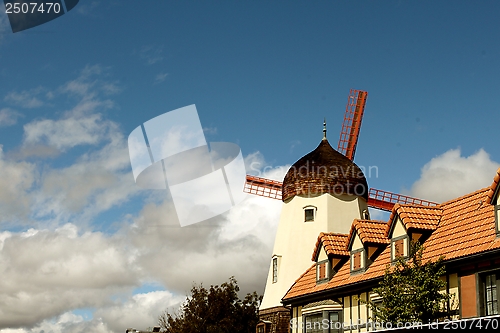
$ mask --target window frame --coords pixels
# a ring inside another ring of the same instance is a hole
[[[303,207],[304,213],[304,222],[313,222],[316,220],[317,208],[317,207],[312,205],[308,205]],[[308,211],[312,211],[312,218],[310,218],[308,219],[307,213]]]
[[[481,296],[483,311],[482,311],[485,316],[496,315],[500,315],[500,271],[489,271],[480,274],[480,280],[482,284],[481,292]],[[496,299],[490,301],[492,302],[496,302],[496,312],[489,313],[488,308],[488,278],[491,278],[492,276],[494,280],[493,287],[494,285]]]
[[[302,315],[303,333],[314,333],[318,332],[325,333],[339,333],[343,332],[343,310],[324,310],[320,312],[308,313]],[[311,317],[315,317],[320,318],[320,326],[319,330],[312,331],[307,329],[307,320]],[[330,317],[332,313],[337,313],[337,320],[340,324],[338,329],[332,328],[332,323],[331,325]],[[323,326],[323,322],[325,319],[328,320],[328,327],[326,330]]]
[[[328,282],[331,278],[332,274],[331,273],[331,264],[329,259],[325,259],[316,263],[316,283],[319,284],[326,282]],[[320,278],[320,273],[322,264],[323,265],[325,265],[325,269],[324,267],[325,273],[324,271],[325,275],[323,278]]]
[[[391,262],[394,263],[397,259],[399,257],[408,258],[409,256],[409,236],[407,235],[403,235],[391,239],[391,245],[390,243],[391,249]],[[403,254],[400,256],[396,256],[396,243],[400,241],[404,242],[403,243]]]
[[[272,283],[277,283],[278,281],[279,264],[278,260],[278,256],[274,256],[272,259],[273,274],[272,279]]]
[[[365,270],[366,266],[366,253],[364,248],[360,248],[362,249],[352,250],[350,254],[350,269],[351,273],[363,272]],[[360,263],[359,261],[360,267],[358,268],[355,267],[355,256],[358,255],[359,253],[360,259],[359,257]]]

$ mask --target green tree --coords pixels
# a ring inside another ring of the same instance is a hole
[[[243,299],[238,298],[239,287],[235,278],[231,277],[228,282],[214,286],[207,289],[201,285],[192,287],[190,295],[182,305],[177,313],[172,314],[166,311],[159,317],[159,324],[163,332],[174,333],[254,333],[258,318],[258,309],[262,296],[258,296],[256,292],[249,294]]]
[[[442,256],[436,261],[429,261],[424,264],[422,258],[424,247],[418,243],[412,243],[409,257],[398,256],[393,265],[388,265],[383,279],[377,288],[372,289],[383,299],[381,303],[370,301],[366,302],[373,314],[371,319],[376,322],[405,323],[419,322],[426,324],[444,318],[450,317],[452,313],[450,302],[453,296],[445,291],[446,282],[440,278],[446,274]]]

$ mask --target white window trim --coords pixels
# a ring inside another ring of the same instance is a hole
[[[272,268],[272,282],[273,284],[278,282],[279,278],[280,264],[281,259],[281,255],[273,255],[272,258],[271,262]],[[274,273],[275,271],[274,266],[275,260],[276,262],[276,279]]]
[[[312,205],[308,205],[303,207],[304,215],[304,222],[314,222],[316,219],[317,211],[317,207]],[[306,210],[308,210],[311,209],[313,210],[313,219],[311,220],[306,220],[305,215]]]

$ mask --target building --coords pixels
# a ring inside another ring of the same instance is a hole
[[[284,179],[282,190],[282,196],[283,204],[263,299],[259,311],[261,321],[258,325],[258,331],[264,332],[285,333],[289,331],[290,315],[290,309],[283,306],[281,300],[297,278],[310,266],[311,249],[321,231],[334,231],[347,234],[350,230],[353,219],[369,218],[367,205],[368,187],[366,179],[361,169],[349,159],[332,148],[326,137],[326,128],[323,128],[323,138],[317,148],[297,161],[288,171]]]
[[[499,314],[500,282],[500,229],[498,208],[500,204],[500,168],[497,172],[491,186],[432,207],[416,205],[395,205],[388,221],[372,221],[368,213],[366,192],[362,191],[363,186],[368,189],[363,175],[352,161],[340,158],[325,138],[315,150],[295,163],[285,177],[283,184],[283,206],[263,301],[260,310],[260,321],[257,327],[257,333],[306,332],[307,323],[323,321],[343,323],[343,331],[361,332],[375,329],[369,325],[370,311],[363,301],[370,299],[376,301],[378,296],[372,292],[384,275],[385,269],[398,255],[408,256],[410,242],[418,240],[425,246],[423,260],[435,260],[441,256],[445,257],[446,277],[446,290],[455,297],[454,310],[457,318],[473,318]],[[330,325],[329,329],[307,330],[307,332],[336,332],[335,326]],[[302,167],[303,174],[297,172]],[[336,191],[342,187],[344,192]]]

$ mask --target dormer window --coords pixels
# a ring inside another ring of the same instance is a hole
[[[315,220],[315,217],[317,208],[314,206],[306,206],[302,209],[304,209],[304,221],[307,222],[311,222]]]
[[[317,283],[327,282],[330,278],[330,264],[329,260],[325,260],[318,262],[316,265],[316,279]]]
[[[357,272],[363,270],[365,267],[365,254],[364,249],[357,249],[359,250],[352,251],[351,254],[351,272]]]
[[[408,255],[408,236],[405,235],[391,239],[391,257],[392,261],[394,261],[399,257],[407,257]]]

